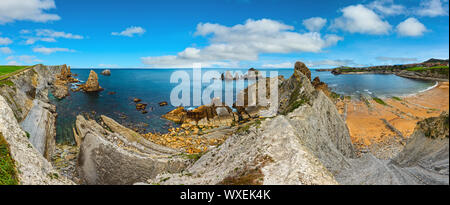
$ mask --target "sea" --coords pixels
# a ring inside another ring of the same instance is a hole
[[[189,77],[190,84],[191,89],[194,85],[193,69],[111,69],[111,76],[101,76],[102,69],[80,69],[72,68],[71,70],[82,83],[88,79],[90,70],[94,70],[98,74],[100,86],[104,88],[103,92],[90,93],[70,91],[70,96],[58,101],[50,92],[49,97],[51,101],[57,108],[57,131],[56,141],[60,144],[74,144],[73,129],[77,115],[85,113],[95,116],[105,115],[112,118],[122,124],[129,127],[138,126],[141,132],[153,132],[166,133],[168,128],[178,125],[160,117],[175,108],[170,102],[170,94],[175,87],[179,86],[181,81],[171,81],[171,76],[176,72],[185,72]],[[408,79],[389,74],[348,74],[335,76],[329,72],[319,72],[311,69],[312,78],[319,77],[321,81],[327,83],[330,89],[339,94],[354,96],[364,95],[375,96],[382,98],[407,96],[422,92],[435,86],[436,82],[432,81]],[[289,69],[260,69],[269,75],[272,70],[288,79],[293,73],[293,68]],[[133,98],[138,98],[148,105],[146,114],[136,110]],[[246,73],[247,69],[205,69],[201,69],[202,77],[206,72],[213,71],[220,73],[228,71]],[[201,83],[202,90],[209,87],[212,83]],[[234,97],[243,88],[233,88]],[[169,106],[159,106],[159,102],[167,101]],[[253,82],[244,81],[245,87]],[[197,106],[184,106],[189,110]],[[77,87],[74,83],[71,87]],[[227,86],[223,85],[223,90]],[[192,89],[190,91],[193,98]]]

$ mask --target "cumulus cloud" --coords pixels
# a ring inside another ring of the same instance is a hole
[[[8,61],[8,65],[21,65],[25,64],[30,65],[36,63],[42,62],[42,60],[36,58],[36,56],[24,55],[20,55],[22,56],[9,56],[5,59]]]
[[[306,19],[302,22],[303,24],[309,31],[314,32],[319,32],[325,25],[327,21],[326,19],[318,17],[314,17],[312,18]]]
[[[48,54],[46,55],[56,52],[75,52],[74,50],[66,48],[53,48],[41,47],[40,47],[33,48],[33,51],[39,53]]]
[[[120,67],[118,65],[114,64],[99,64],[98,67],[103,68],[115,68]]]
[[[6,37],[0,37],[0,45],[8,45],[12,43],[13,41],[10,39]]]
[[[428,31],[427,30],[426,27],[415,18],[411,17],[407,19],[399,24],[396,28],[397,31],[399,35],[404,36],[422,36],[424,32]]]
[[[153,56],[140,58],[142,62],[149,67],[192,67],[192,63],[202,63],[204,67],[214,66],[215,67],[235,67],[239,65],[239,61],[252,61],[257,60],[260,54],[273,53],[283,54],[297,52],[320,52],[324,48],[334,45],[343,38],[335,35],[327,35],[323,36],[317,32],[299,33],[293,31],[294,27],[280,22],[268,19],[255,20],[249,19],[244,24],[240,24],[229,27],[218,24],[206,23],[201,23],[197,25],[197,29],[194,35],[201,36],[209,38],[210,44],[203,48],[195,48],[189,47],[176,55],[164,56]]]
[[[56,8],[54,0],[0,0],[0,24],[3,24],[11,22],[25,20],[37,22],[46,22],[51,21],[60,20],[59,16],[55,14],[47,13],[49,9],[54,9]]]
[[[325,59],[327,60],[311,61],[306,62],[306,65],[309,67],[313,67],[330,66],[336,66],[334,67],[340,66],[344,66],[355,65],[354,61],[352,60],[333,60]]]
[[[49,29],[36,29],[36,36],[41,36],[53,38],[58,38],[75,39],[83,39],[83,36],[79,35],[71,34],[73,33],[68,33],[61,31],[56,31]]]
[[[141,35],[145,33],[147,31],[141,27],[132,26],[128,28],[121,32],[112,32],[111,35],[118,36],[124,36],[133,37],[135,35]]]
[[[388,62],[386,61],[391,62],[397,62],[401,63],[412,62],[416,62],[419,60],[416,58],[398,57],[390,57],[380,56],[375,58],[377,59],[375,60],[381,61]]]
[[[448,15],[448,3],[446,6],[447,8],[445,8],[440,0],[424,0],[426,1],[421,1],[420,7],[417,11],[417,14],[421,16],[427,16],[431,17],[442,16]]]
[[[273,64],[264,64],[260,67],[265,68],[293,68],[294,66],[295,65],[291,62],[283,62],[285,63]]]
[[[7,54],[11,54],[12,52],[12,50],[8,47],[0,47],[0,53]]]
[[[376,0],[367,5],[368,8],[373,10],[377,12],[378,13],[389,16],[394,15],[406,14],[406,9],[403,5],[395,4],[393,0]]]
[[[83,39],[84,37],[80,35],[69,33],[68,33],[61,31],[57,31],[49,29],[35,29],[34,34],[35,36],[29,37],[31,36],[26,36],[22,38],[28,39],[25,42],[26,45],[31,45],[39,41],[48,42],[56,42],[57,40],[55,39],[59,38],[72,39]],[[34,31],[27,30],[23,30],[19,32],[22,34],[33,34]]]
[[[358,5],[354,5],[346,7],[341,10],[342,16],[334,20],[334,21],[330,27],[332,29],[339,29],[353,33],[371,34],[375,35],[386,34],[390,31],[392,26],[386,21],[383,21],[379,15],[378,15],[372,10],[363,5],[359,4]]]

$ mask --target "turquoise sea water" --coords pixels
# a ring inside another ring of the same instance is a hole
[[[98,93],[70,92],[70,96],[62,100],[57,100],[50,95],[50,98],[57,107],[57,142],[73,144],[73,136],[72,129],[77,115],[83,112],[91,113],[93,110],[98,115],[106,115],[127,126],[142,124],[140,127],[146,131],[162,132],[166,132],[169,127],[176,125],[160,117],[174,108],[170,103],[170,94],[173,88],[179,84],[170,84],[170,78],[173,72],[182,70],[187,72],[192,77],[192,69],[111,69],[111,76],[106,76],[100,75],[101,69],[93,69],[99,76],[99,83],[105,90]],[[335,76],[328,72],[317,72],[312,69],[312,78],[319,76],[321,80],[327,83],[332,90],[340,94],[351,95],[357,96],[361,93],[382,97],[395,96],[400,96],[412,94],[422,91],[434,85],[436,82],[415,80],[403,78],[393,75],[372,74],[358,75],[351,75],[351,74]],[[147,109],[150,113],[144,114],[136,110],[134,101],[132,101],[134,97],[140,98],[143,102],[148,104]],[[83,81],[87,81],[90,69],[72,69],[72,73],[78,74],[77,78]],[[277,69],[279,75],[289,78],[293,74],[293,69]],[[157,104],[162,101],[169,101],[169,106],[161,107]],[[237,69],[214,69],[221,73],[227,70],[235,71]],[[203,89],[211,84],[202,84]],[[239,69],[242,73],[246,73],[246,69]],[[203,73],[212,69],[202,69]],[[117,94],[111,95],[107,94],[114,91]],[[265,70],[268,75],[271,70]],[[234,93],[240,92],[236,89]]]

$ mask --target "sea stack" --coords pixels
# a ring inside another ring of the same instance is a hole
[[[87,81],[86,82],[86,83],[81,86],[82,89],[87,92],[94,92],[101,91],[104,89],[100,87],[98,80],[98,75],[92,70],[91,70]]]
[[[105,76],[110,76],[111,75],[111,71],[108,69],[104,70],[100,73]]]

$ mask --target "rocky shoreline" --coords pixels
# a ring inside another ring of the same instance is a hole
[[[448,122],[448,112],[436,117],[424,120],[395,155],[386,160],[377,159],[371,152],[361,153],[352,140],[352,132],[346,123],[351,116],[339,105],[340,101],[319,78],[311,79],[311,72],[302,62],[296,62],[293,76],[287,79],[282,77],[268,78],[264,81],[267,88],[279,84],[278,96],[279,108],[251,106],[255,89],[250,89],[254,84],[237,95],[238,99],[244,102],[243,106],[224,106],[218,98],[209,104],[190,111],[180,107],[168,113],[164,117],[180,124],[180,128],[171,128],[167,134],[153,133],[140,134],[120,124],[105,115],[95,119],[88,115],[78,115],[74,131],[76,146],[55,145],[55,108],[47,102],[48,89],[60,89],[75,81],[66,65],[49,67],[40,65],[36,66],[25,74],[12,77],[13,86],[0,86],[0,131],[10,145],[13,158],[17,161],[21,184],[107,184],[448,184],[448,153],[441,151],[448,148],[448,135],[441,135],[449,130],[442,122]],[[101,91],[97,74],[91,71],[88,81],[78,88],[88,92]],[[36,126],[31,123],[40,118],[41,125]],[[431,131],[430,127],[436,127],[437,131]],[[390,120],[385,121],[395,127]]]

